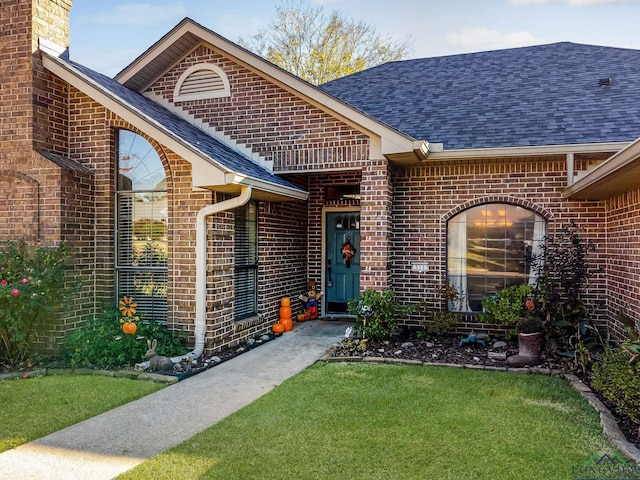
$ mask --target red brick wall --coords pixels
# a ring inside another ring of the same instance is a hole
[[[274,170],[279,171],[295,170],[313,165],[317,168],[328,166],[332,168],[344,168],[356,166],[368,159],[369,141],[367,136],[269,81],[205,46],[200,46],[157,82],[150,90],[172,102],[174,87],[181,74],[188,68],[195,64],[206,62],[219,66],[229,79],[231,90],[230,97],[176,103],[181,108],[226,134],[232,139],[265,157],[274,161]]]
[[[393,287],[404,301],[415,303],[426,301],[429,308],[438,308],[441,304],[434,291],[435,285],[446,283],[446,235],[447,221],[456,214],[474,205],[491,202],[504,202],[531,209],[548,220],[548,234],[552,235],[559,228],[573,220],[582,228],[581,236],[593,240],[597,250],[591,257],[592,267],[605,267],[606,249],[605,237],[606,227],[606,212],[603,204],[598,202],[571,201],[561,197],[561,192],[566,186],[566,165],[564,160],[534,161],[523,159],[499,161],[487,164],[433,165],[399,170],[394,179],[394,225],[392,238],[393,266]],[[588,302],[594,310],[594,318],[604,323],[606,314],[598,303],[605,299],[605,278],[602,272],[590,281]],[[425,273],[411,272],[411,264],[416,261],[429,263],[429,271]],[[468,324],[464,328],[470,329],[473,325]]]
[[[608,312],[612,334],[619,338],[626,338],[626,333],[623,326],[615,319],[621,308],[630,316],[637,321],[640,316],[640,188],[610,199],[605,203],[607,214],[607,239],[606,260],[607,264],[606,275],[608,302]]]

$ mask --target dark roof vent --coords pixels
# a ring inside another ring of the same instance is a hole
[[[610,86],[612,81],[611,77],[607,77],[609,78],[601,78],[599,81],[599,86]]]

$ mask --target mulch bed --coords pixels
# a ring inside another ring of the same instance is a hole
[[[497,354],[506,353],[507,357],[518,352],[517,339],[486,339],[483,345],[479,343],[468,343],[461,345],[461,340],[468,337],[461,335],[443,335],[426,339],[418,339],[413,331],[408,331],[391,340],[385,341],[371,341],[367,342],[366,350],[360,351],[354,348],[337,348],[331,353],[335,357],[376,357],[417,361],[428,363],[484,366],[488,367],[507,368],[506,360],[500,359]],[[633,421],[625,415],[618,413],[614,404],[599,393],[591,383],[589,373],[576,372],[572,371],[584,383],[588,386],[598,398],[609,410],[616,420],[620,429],[630,443],[634,443],[636,447],[640,449],[640,424]],[[546,359],[536,368],[558,372],[569,372],[565,363],[554,359]],[[494,349],[495,342],[502,340],[507,344]]]

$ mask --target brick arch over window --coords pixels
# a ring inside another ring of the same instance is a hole
[[[37,242],[40,238],[40,183],[35,179],[17,171],[0,171],[0,241],[13,240],[20,240],[31,243]]]
[[[461,204],[450,210],[442,216],[442,221],[445,226],[448,220],[465,210],[479,205],[491,203],[502,203],[521,207],[531,211],[544,218],[547,222],[551,222],[553,219],[553,214],[544,208],[527,200],[506,196],[487,196],[473,199]]]
[[[167,189],[170,193],[172,189],[173,181],[172,177],[173,177],[171,166],[164,148],[161,144],[138,129],[125,121],[115,121],[110,124],[114,133],[121,129],[128,130],[139,135],[149,142],[157,153],[165,170],[167,185]]]

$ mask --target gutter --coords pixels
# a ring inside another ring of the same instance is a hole
[[[251,200],[252,187],[243,185],[240,195],[224,201],[206,206],[199,210],[196,219],[196,304],[194,333],[195,337],[195,345],[193,350],[185,355],[172,357],[171,361],[175,364],[188,358],[195,359],[200,357],[204,350],[206,335],[206,269],[207,247],[207,220],[209,216],[243,206]],[[136,368],[145,369],[149,367],[149,361],[136,364]]]
[[[239,196],[217,203],[206,206],[199,211],[197,215],[196,234],[196,301],[195,324],[194,332],[195,336],[195,343],[194,350],[185,355],[171,358],[172,362],[177,363],[188,357],[195,359],[200,357],[204,351],[206,332],[206,269],[207,247],[207,221],[208,217],[221,212],[231,210],[247,204],[251,200],[252,187],[248,186],[243,186]]]

